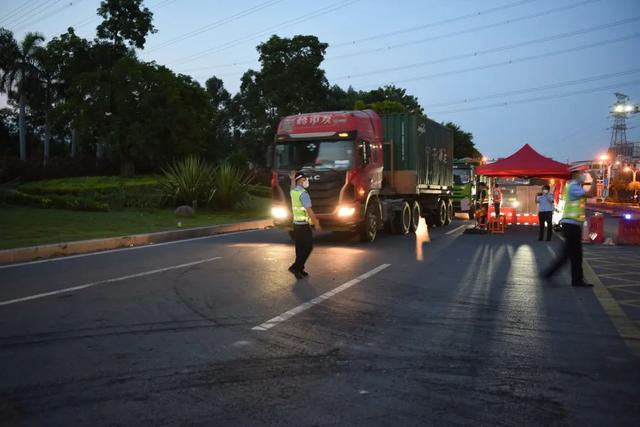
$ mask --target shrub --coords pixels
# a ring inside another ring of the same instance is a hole
[[[124,178],[116,176],[95,176],[93,177],[78,177],[29,182],[20,186],[19,190],[25,193],[34,194],[53,194],[78,195],[98,193],[104,193],[104,194],[124,191],[144,193],[158,188],[158,178],[151,176],[141,176],[130,178]]]
[[[221,207],[226,208],[232,208],[246,200],[249,193],[250,186],[252,179],[251,175],[234,166],[226,162],[224,162],[216,168],[214,181],[216,189],[215,199],[217,204]]]
[[[41,159],[32,158],[25,161],[21,161],[13,157],[2,157],[0,160],[0,183],[9,181],[16,178],[19,178],[25,181],[30,181],[75,176],[106,175],[118,173],[118,165],[107,161],[96,164],[95,158],[76,159],[52,158],[44,166]]]
[[[27,194],[17,190],[5,190],[0,193],[0,201],[7,203],[43,208],[53,208],[84,211],[108,211],[110,205],[86,198],[68,195],[51,195],[47,196]]]
[[[183,159],[175,161],[162,170],[164,178],[160,183],[161,190],[164,196],[176,204],[194,204],[201,203],[208,205],[216,191],[214,187],[215,169],[199,157],[190,156]]]

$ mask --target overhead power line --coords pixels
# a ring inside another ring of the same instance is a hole
[[[324,62],[343,59],[350,59],[354,57],[383,51],[387,51],[395,49],[428,42],[457,36],[494,28],[549,15],[575,8],[601,0],[588,0],[550,9],[543,11],[512,18],[489,24],[472,27],[467,29],[400,43],[381,47],[352,52],[339,55],[332,55],[331,50],[335,45],[329,45],[329,54]],[[256,60],[245,60],[234,63],[216,66],[195,68],[182,71],[183,72],[188,72],[208,70],[219,68],[224,68],[242,64],[252,63]],[[339,45],[354,45],[360,42],[357,40],[343,43]],[[386,35],[399,33],[395,31],[390,33],[386,33],[371,37],[380,38]],[[451,18],[446,21],[452,21],[456,18]],[[400,30],[407,33],[409,30]],[[425,26],[433,25],[432,24],[425,24]]]
[[[269,0],[230,16],[218,20],[192,31],[183,34],[163,42],[147,50],[147,52],[151,52],[163,47],[169,46],[183,41],[212,30],[239,19],[250,15],[284,1],[285,0]]]
[[[268,28],[228,42],[219,46],[209,48],[191,55],[178,59],[172,62],[187,63],[218,52],[223,51],[248,41],[262,36],[280,28],[290,26],[307,21],[314,18],[330,13],[343,8],[358,1],[358,0],[343,0],[306,14],[280,23],[274,26]]]
[[[47,2],[39,5],[36,9],[29,13],[25,13],[22,17],[13,20],[12,27],[14,30],[21,27],[26,23],[31,21],[35,18],[47,14],[61,2],[61,0],[50,0]]]
[[[425,109],[435,107],[439,107],[460,104],[466,104],[489,99],[513,95],[519,95],[534,92],[555,89],[603,80],[618,77],[626,76],[640,73],[640,68],[636,68],[634,69],[612,73],[603,74],[574,80],[554,83],[532,87],[496,93],[493,94],[461,99],[452,101],[441,102],[429,104],[423,106]]]
[[[622,87],[640,85],[640,80],[633,80],[635,81],[622,82],[599,87],[579,90],[557,94],[554,94],[504,102],[489,104],[473,107],[469,107],[457,109],[428,112],[429,116],[440,114],[450,114],[476,110],[503,107],[517,105],[551,99],[555,99],[590,93],[608,90],[615,90]]]
[[[340,80],[356,78],[419,67],[480,56],[519,48],[536,44],[544,43],[598,31],[634,22],[640,20],[640,16],[633,17],[609,23],[567,32],[557,34],[536,39],[510,44],[492,48],[464,53],[442,58],[394,67],[369,71],[357,74],[347,75],[334,78],[331,80]]]
[[[351,41],[332,44],[329,44],[333,47],[342,47],[380,39],[398,35],[453,23],[459,21],[498,12],[525,4],[533,2],[537,0],[522,0],[502,6],[499,6],[446,19],[432,22],[418,26],[375,35]],[[588,3],[600,0],[586,0],[579,3]]]
[[[38,14],[59,2],[61,0],[47,0],[43,2],[36,5],[29,10],[25,11],[21,16],[15,17],[12,20],[10,27],[13,28],[19,27],[22,23],[26,22],[31,19],[34,15]]]
[[[74,24],[69,26],[75,28],[73,29],[78,29],[97,21],[102,18],[95,13],[85,18],[80,21],[78,21]],[[156,11],[173,3],[178,0],[160,0],[154,5],[149,7],[149,10]]]
[[[9,21],[15,17],[20,16],[22,12],[30,7],[34,3],[38,1],[39,0],[27,0],[17,7],[7,13],[4,17],[0,18],[0,25],[5,25],[5,22]]]
[[[331,61],[339,59],[343,59],[352,58],[356,56],[390,50],[444,39],[472,33],[479,31],[496,28],[502,26],[513,24],[519,22],[549,15],[583,6],[601,0],[587,0],[559,7],[552,8],[544,11],[504,20],[494,23],[477,26],[442,34],[416,40],[399,43],[382,47],[343,54],[330,56],[327,60]]]
[[[408,78],[394,80],[381,84],[370,84],[363,86],[363,88],[383,86],[429,79],[439,77],[448,76],[470,72],[484,70],[512,64],[521,63],[543,58],[565,54],[587,49],[634,39],[640,37],[640,33],[635,33],[630,35],[577,46],[569,48],[561,49],[549,52],[516,58],[478,66],[459,69]]]
[[[58,8],[52,11],[47,10],[42,12],[39,17],[31,21],[22,24],[15,30],[19,30],[34,26],[34,25],[52,17],[73,6],[83,1],[84,0],[76,0],[73,2],[69,2],[68,4],[64,4]]]

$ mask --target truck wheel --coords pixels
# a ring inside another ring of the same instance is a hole
[[[453,206],[451,201],[449,199],[446,203],[446,213],[447,211],[445,222],[446,223],[443,224],[448,225],[452,222],[454,214],[453,211]]]
[[[363,224],[361,225],[360,236],[360,242],[373,242],[377,236],[378,224],[379,207],[377,201],[371,201],[367,207]]]
[[[412,203],[411,201],[411,219],[410,230],[411,232],[415,232],[417,230],[421,216],[421,212],[419,203],[417,201],[413,201]]]
[[[393,221],[393,228],[395,233],[400,234],[408,234],[411,226],[411,209],[408,202],[404,201],[402,204],[402,208],[400,211],[396,212]]]
[[[447,213],[447,209],[445,204],[443,200],[439,200],[437,210],[434,214],[433,223],[434,226],[439,227],[443,226],[445,224]]]

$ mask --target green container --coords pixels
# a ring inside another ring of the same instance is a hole
[[[449,129],[422,115],[409,113],[395,113],[391,114],[381,114],[382,124],[385,141],[393,141],[394,155],[393,171],[415,171],[417,175],[417,182],[419,186],[442,186],[451,187],[453,183],[453,134]],[[384,167],[388,172],[392,169],[390,164],[391,158],[390,145],[386,144],[384,148]]]

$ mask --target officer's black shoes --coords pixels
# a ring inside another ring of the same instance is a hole
[[[293,274],[296,278],[297,279],[301,279],[305,277],[301,272],[293,268],[293,266],[292,266],[288,268],[288,271]]]
[[[309,273],[304,270],[301,270],[300,272],[304,277],[308,277],[309,275]]]
[[[573,287],[592,287],[595,285],[585,282],[579,282],[581,283],[572,284]]]

